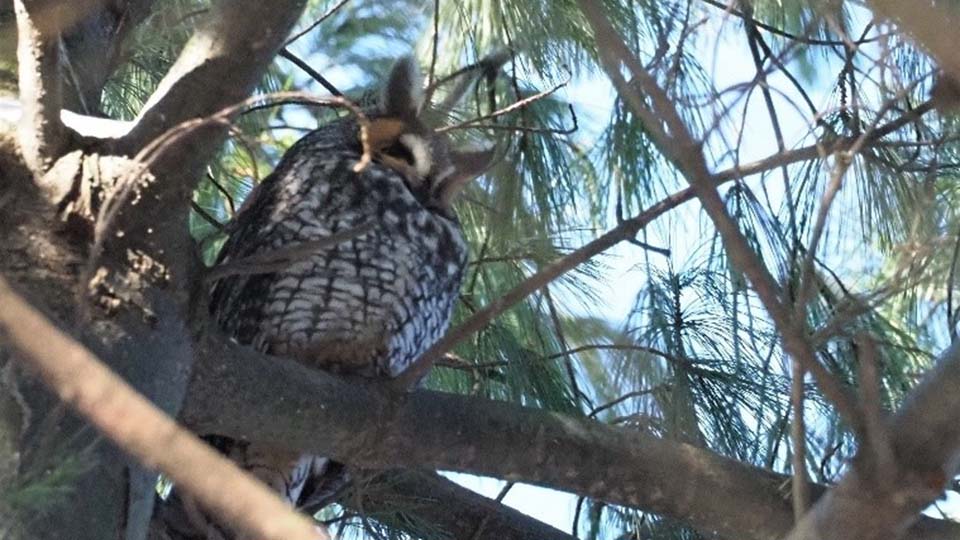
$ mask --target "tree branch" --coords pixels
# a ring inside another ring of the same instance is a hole
[[[625,220],[603,235],[562,258],[548,265],[516,286],[496,301],[477,312],[459,326],[449,332],[422,355],[397,381],[397,387],[405,388],[418,381],[427,373],[434,362],[468,336],[477,331],[515,304],[568,271],[617,244],[632,238],[647,224],[661,215],[694,198],[694,188],[687,188],[671,195],[650,207],[634,218]],[[870,144],[910,123],[933,109],[932,103],[928,101],[898,118],[874,130],[868,137],[844,138],[838,140],[828,147],[814,145],[776,154],[749,164],[728,169],[711,176],[710,180],[714,186],[790,164],[820,157],[844,150],[856,144]]]
[[[940,495],[960,460],[960,427],[954,422],[960,410],[960,348],[953,348],[945,354],[941,362],[912,393],[896,419],[892,435],[896,465],[881,472],[887,481],[879,481],[876,473],[855,465],[840,485],[831,490],[790,536],[791,540],[833,538],[862,540],[898,537],[917,520],[920,511]],[[782,336],[787,353],[811,371],[824,392],[862,435],[864,431],[860,413],[844,387],[817,361],[800,321],[792,317],[772,277],[753,252],[726,211],[702,154],[667,95],[622,42],[597,5],[581,0],[580,5],[594,30],[607,73],[622,96],[645,122],[653,126],[649,131],[657,146],[684,174],[716,226],[735,266],[746,274]],[[621,62],[632,74],[635,82],[627,87],[620,71]],[[650,100],[649,107],[641,95]]]
[[[359,500],[348,497],[341,498],[340,503],[354,512],[374,517],[378,514],[402,512],[430,524],[434,530],[439,529],[448,538],[479,540],[576,540],[573,536],[541,522],[499,502],[480,495],[434,473],[410,471],[386,471],[378,475],[369,492],[361,493]],[[473,536],[484,522],[481,535]]]
[[[45,172],[60,155],[66,146],[65,130],[60,120],[60,112],[62,105],[62,86],[60,76],[60,65],[59,28],[51,21],[49,3],[33,2],[26,0],[15,0],[14,5],[17,21],[18,42],[17,53],[20,100],[22,109],[18,132],[19,143],[25,162],[38,176]]]
[[[476,312],[472,316],[455,328],[446,333],[442,338],[429,348],[402,374],[395,381],[396,387],[402,389],[411,387],[425,375],[435,362],[462,340],[483,328],[499,315],[534,292],[547,285],[570,270],[619,243],[633,238],[640,230],[657,217],[693,198],[693,190],[685,189],[675,193],[648,208],[633,218],[624,220],[605,234],[567,255],[545,266],[539,271],[526,279],[498,299]]]
[[[960,407],[960,345],[955,343],[942,356],[935,368],[928,372],[919,386],[913,390],[888,427],[894,460],[880,471],[870,467],[854,467],[848,475],[815,506],[790,534],[789,540],[816,539],[841,535],[846,539],[861,540],[891,538],[916,522],[920,512],[938,497],[955,473],[960,456],[960,426],[956,421]],[[872,0],[872,4],[878,12],[893,19],[930,51],[945,71],[955,79],[960,78],[960,55],[956,54],[956,14],[945,8],[931,5],[921,10],[909,9],[906,4],[885,0]],[[857,455],[859,464],[870,456]]]
[[[802,322],[795,319],[787,306],[775,279],[759,259],[739,230],[737,223],[729,216],[705,160],[700,144],[694,139],[670,98],[624,43],[598,4],[587,0],[579,0],[580,7],[593,30],[604,69],[620,95],[643,122],[657,148],[682,172],[721,236],[733,266],[746,275],[780,334],[785,351],[795,361],[801,362],[814,377],[824,395],[833,402],[844,419],[858,432],[862,432],[860,414],[848,389],[820,363],[812,346],[806,338]],[[634,78],[629,83],[624,79],[620,69],[622,63]]]
[[[400,394],[370,383],[353,382],[282,359],[262,355],[240,345],[209,337],[196,361],[194,377],[181,418],[196,431],[250,440],[281,441],[296,450],[313,453],[365,468],[413,467],[460,471],[556,488],[677,518],[705,531],[715,531],[725,537],[767,540],[784,535],[794,523],[790,505],[779,490],[788,477],[744,464],[699,448],[636,431],[611,427],[599,422],[506,403],[427,391]],[[960,525],[926,518],[922,524],[924,534],[911,532],[910,538],[938,538],[960,533]],[[823,490],[811,485],[816,496]]]
[[[155,467],[172,479],[187,493],[231,524],[260,538],[278,540],[314,540],[329,537],[316,529],[312,521],[294,512],[264,486],[177,424],[105,366],[87,349],[59,330],[9,288],[5,280],[0,277],[0,330],[21,354],[20,359],[30,368],[66,403],[86,418],[103,434],[146,465]]]
[[[175,126],[190,119],[208,116],[248,96],[303,11],[305,0],[282,0],[271,2],[252,0],[221,0],[214,3],[205,25],[197,30],[147,103],[128,134],[113,142],[115,153],[133,156],[151,141]],[[191,149],[186,155],[176,152],[179,166],[189,169],[199,161],[204,161],[207,155],[194,149],[197,145],[206,150],[219,143],[219,137],[208,143],[209,132],[201,131],[181,142],[180,148]]]
[[[913,390],[889,426],[895,463],[878,473],[884,476],[882,482],[871,473],[855,466],[840,483],[824,496],[788,536],[788,540],[807,540],[842,537],[846,540],[890,539],[912,526],[914,530],[924,527],[914,523],[924,520],[919,513],[939,497],[955,473],[960,455],[960,424],[956,420],[960,412],[960,344],[955,344],[943,354],[936,367],[928,372],[919,386]],[[858,455],[858,464],[864,458]],[[932,536],[937,539],[949,536]]]
[[[713,179],[719,183],[729,180],[744,178],[752,175],[759,174],[788,165],[818,158],[823,158],[848,149],[859,143],[866,147],[876,143],[886,136],[917,120],[934,109],[934,102],[926,101],[886,124],[880,126],[865,138],[859,136],[845,137],[830,141],[826,141],[778,153],[750,163],[735,166],[713,174]]]

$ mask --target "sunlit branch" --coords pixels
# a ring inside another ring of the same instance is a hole
[[[90,422],[109,439],[147,466],[157,469],[177,483],[178,487],[230,524],[259,538],[275,540],[317,540],[330,538],[309,519],[293,511],[272,492],[195,436],[181,427],[104,365],[87,349],[56,328],[18,295],[0,277],[0,332],[22,355],[14,356],[35,372],[56,395]]]

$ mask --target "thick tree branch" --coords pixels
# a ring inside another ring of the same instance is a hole
[[[960,344],[956,344],[944,353],[937,366],[926,374],[922,383],[914,389],[889,426],[894,463],[880,471],[881,479],[856,467],[840,483],[823,497],[789,536],[788,540],[808,540],[842,537],[849,540],[875,540],[896,538],[920,519],[920,512],[939,496],[955,473],[960,459],[960,424],[956,421],[960,412]]]
[[[156,468],[171,478],[187,493],[197,499],[199,503],[224,518],[226,522],[259,538],[278,540],[316,540],[329,537],[318,531],[312,521],[294,512],[264,486],[190,433],[183,429],[106,367],[88,350],[55,327],[21,298],[0,277],[0,331],[20,353],[19,357],[65,402],[90,421],[104,435],[145,464]]]
[[[22,110],[18,133],[22,155],[28,166],[36,173],[43,174],[61,154],[66,145],[65,131],[60,120],[60,112],[62,105],[62,86],[60,76],[60,29],[50,21],[49,3],[15,0],[14,5],[17,21],[18,42],[17,51],[19,88]]]
[[[252,440],[281,441],[295,449],[327,456],[364,468],[413,467],[459,471],[548,486],[677,518],[705,531],[715,531],[728,538],[767,539],[783,536],[794,523],[790,506],[780,488],[789,477],[762,470],[699,448],[635,431],[611,427],[596,421],[475,398],[425,391],[401,394],[371,384],[355,383],[279,358],[270,357],[210,337],[197,361],[182,419],[196,431]],[[911,532],[910,538],[945,538],[960,531],[956,524],[926,519]]]
[[[871,0],[867,3],[872,6],[877,13],[892,20],[903,30],[909,34],[934,57],[940,66],[956,80],[960,80],[960,55],[957,50],[957,29],[960,22],[960,13],[949,7],[947,2],[930,2],[919,9],[913,3],[894,0]]]
[[[218,0],[210,12],[205,25],[197,30],[145,106],[130,133],[115,142],[116,153],[133,156],[151,141],[184,121],[211,115],[247,97],[280,47],[303,11],[305,0],[281,0],[270,2],[255,0]],[[192,148],[202,141],[201,148],[209,148],[209,132],[198,130],[196,137],[186,137],[178,146],[184,149]],[[195,150],[188,153],[185,161],[178,151],[178,163],[189,170],[196,159],[206,160],[207,154]]]

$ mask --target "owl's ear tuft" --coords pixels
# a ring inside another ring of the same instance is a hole
[[[380,108],[384,114],[408,121],[416,120],[423,105],[423,93],[421,85],[422,76],[415,60],[408,56],[398,60],[391,69],[387,80],[382,90]]]
[[[452,151],[450,155],[453,171],[450,175],[444,178],[436,187],[435,197],[440,206],[444,208],[450,208],[454,200],[463,190],[468,183],[485,172],[496,162],[497,156],[495,146],[483,150]]]

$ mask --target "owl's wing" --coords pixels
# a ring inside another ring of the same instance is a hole
[[[254,188],[232,221],[227,224],[226,229],[228,236],[218,255],[215,266],[250,256],[262,248],[265,240],[264,233],[268,228],[270,216],[276,201],[276,193],[280,182],[279,171],[275,171]],[[210,294],[210,313],[224,323],[224,315],[229,315],[230,321],[224,329],[229,334],[242,339],[238,323],[246,319],[249,315],[239,312],[249,310],[252,306],[246,305],[251,300],[257,298],[257,292],[270,281],[270,275],[234,275],[219,279],[213,284]]]

